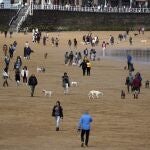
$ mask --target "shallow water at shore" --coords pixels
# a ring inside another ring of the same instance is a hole
[[[106,59],[112,59],[121,61],[125,61],[127,60],[127,56],[129,53],[132,57],[132,61],[137,63],[140,64],[146,64],[150,65],[150,49],[135,49],[131,50],[127,49],[118,49],[114,50],[108,49],[104,52],[102,51],[98,53],[98,56],[102,57]]]

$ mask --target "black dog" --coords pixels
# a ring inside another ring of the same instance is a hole
[[[121,99],[125,99],[125,93],[122,89],[121,94]]]
[[[145,88],[149,88],[149,80],[148,80],[146,81],[145,82]]]

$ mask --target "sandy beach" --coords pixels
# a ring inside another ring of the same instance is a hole
[[[4,38],[4,35],[0,34],[0,45],[1,49],[0,54],[1,58],[0,63],[1,72],[0,85],[0,150],[75,150],[84,149],[80,147],[80,135],[77,131],[78,122],[80,117],[85,110],[88,110],[93,118],[93,120],[88,149],[93,150],[150,150],[150,107],[150,89],[145,89],[144,84],[145,80],[150,80],[150,65],[145,65],[141,63],[134,63],[135,67],[135,73],[140,72],[143,79],[143,85],[141,89],[141,94],[139,95],[139,99],[135,100],[132,95],[127,93],[125,82],[128,71],[123,69],[127,62],[113,59],[106,59],[100,56],[100,61],[96,61],[92,62],[91,76],[82,76],[82,69],[76,66],[68,66],[64,65],[64,56],[65,52],[70,50],[67,44],[69,39],[77,38],[78,44],[77,50],[71,49],[73,52],[78,51],[83,51],[86,47],[90,48],[91,47],[82,44],[82,38],[84,34],[90,33],[81,31],[77,32],[56,32],[48,33],[49,38],[46,46],[43,46],[42,39],[40,44],[32,43],[32,33],[25,35],[22,33],[14,34],[12,38]],[[109,49],[121,49],[126,48],[130,49],[143,48],[145,49],[150,48],[150,32],[146,31],[144,35],[133,36],[134,34],[139,32],[130,32],[130,34],[133,38],[133,45],[129,45],[129,40],[118,42],[117,38],[119,33],[124,33],[123,31],[115,32],[106,32],[92,32],[93,34],[98,36],[100,41],[99,45],[95,47],[97,51],[102,51],[101,44],[103,40],[108,41],[110,35],[113,35],[115,39],[115,45],[106,47]],[[38,80],[38,85],[35,91],[35,97],[30,97],[30,91],[28,86],[21,84],[17,88],[14,77],[13,65],[17,56],[22,56],[23,64],[28,66],[29,74],[35,73]],[[10,45],[15,39],[18,44],[14,57],[11,61],[10,72],[12,80],[8,80],[10,86],[4,88],[2,85],[3,80],[2,75],[4,55],[2,49],[4,43]],[[60,100],[64,110],[64,118],[61,124],[60,132],[55,132],[55,122],[53,117],[51,116],[53,107],[58,98]],[[71,87],[68,95],[64,95],[63,91],[61,78],[64,72],[68,72],[71,80],[80,82],[78,87]],[[23,59],[23,49],[26,41],[28,41],[34,53],[31,54],[31,60],[27,60]],[[92,100],[88,100],[88,92],[93,89],[98,90],[105,94],[98,99]],[[51,36],[60,38],[59,47],[53,47],[50,44],[50,40]],[[45,73],[36,73],[36,66],[43,66],[47,69]],[[45,97],[42,91],[44,89],[53,91],[52,97]],[[120,93],[122,89],[126,91],[126,99],[120,99]],[[44,59],[44,53],[48,53],[47,59]],[[146,42],[141,42],[141,40],[146,40]]]

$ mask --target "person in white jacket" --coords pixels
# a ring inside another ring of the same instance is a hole
[[[29,72],[27,68],[27,66],[24,66],[22,70],[21,71],[21,76],[23,79],[23,83],[27,84]]]
[[[7,66],[6,69],[5,67],[2,74],[3,75],[4,83],[3,81],[3,86],[4,88],[6,84],[8,88],[8,83],[7,79],[9,78],[9,74]]]

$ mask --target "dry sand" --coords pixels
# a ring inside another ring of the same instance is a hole
[[[75,37],[81,42],[84,34],[89,32],[63,32],[57,33],[49,33],[49,37],[55,36],[59,36],[60,40],[60,44],[59,48],[53,47],[49,44],[46,46],[30,43],[31,47],[34,51],[29,61],[23,60],[23,65],[27,65],[30,73],[35,73],[38,79],[38,85],[35,91],[35,97],[30,97],[30,92],[28,87],[22,84],[17,88],[14,78],[14,73],[11,66],[10,70],[12,81],[9,80],[9,87],[3,88],[2,85],[2,78],[0,78],[1,87],[0,88],[0,150],[75,150],[80,149],[80,135],[76,130],[79,119],[84,110],[89,110],[94,120],[92,124],[89,146],[90,150],[150,150],[150,89],[145,89],[143,85],[139,99],[135,100],[131,94],[126,94],[126,99],[124,100],[120,99],[120,90],[122,89],[126,90],[125,84],[124,84],[128,71],[123,69],[127,62],[116,61],[108,59],[102,59],[99,61],[92,62],[91,77],[84,76],[83,78],[81,68],[70,66],[69,67],[64,65],[64,53],[69,50],[67,44],[69,38],[73,39]],[[3,35],[0,35],[0,48],[4,43],[9,44],[16,40],[18,41],[17,51],[12,61],[13,64],[17,55],[23,56],[23,49],[25,41],[31,41],[32,39],[31,34],[26,35],[20,34],[14,34],[12,39],[8,38],[5,39]],[[133,46],[130,46],[128,40],[118,44],[115,44],[114,48],[121,48],[127,47],[131,48],[142,47],[150,47],[150,32],[146,32],[144,36],[140,35],[133,38]],[[57,99],[60,100],[64,110],[64,118],[61,125],[61,130],[58,132],[55,131],[55,122],[51,115],[52,109]],[[66,70],[72,80],[79,81],[79,87],[72,87],[68,95],[63,95],[63,89],[61,86],[61,77]],[[138,71],[142,73],[143,81],[150,78],[150,74],[149,65],[135,64],[136,72]],[[104,95],[98,99],[90,101],[87,96],[88,92],[93,89],[103,91]],[[99,36],[101,42],[104,40],[108,40],[110,34],[117,37],[119,32],[93,32]],[[54,91],[54,92],[51,98],[45,97],[42,91],[43,88]],[[46,69],[45,73],[36,74],[36,66],[44,65]],[[3,66],[3,55],[2,50],[0,52],[1,59],[0,61],[1,73]],[[79,44],[78,50],[83,50],[86,46]],[[48,58],[44,60],[44,53],[48,51]],[[141,39],[146,39],[148,43],[140,43]],[[101,50],[101,45],[96,48]]]

